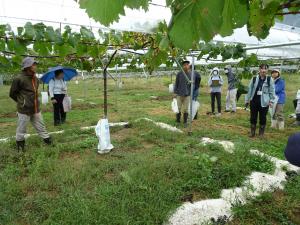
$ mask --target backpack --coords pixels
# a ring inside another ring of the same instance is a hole
[[[271,77],[269,76],[267,76],[267,83],[269,87],[270,85]],[[256,77],[257,76],[253,77],[253,84],[252,82],[253,86],[254,87],[256,81]]]

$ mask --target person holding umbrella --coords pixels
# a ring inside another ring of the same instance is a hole
[[[269,107],[273,105],[275,98],[275,90],[274,83],[270,76],[267,76],[268,72],[268,65],[262,63],[259,68],[259,74],[251,79],[249,86],[249,91],[245,98],[245,109],[250,105],[250,118],[251,128],[250,137],[255,137],[257,120],[259,114],[259,121],[260,125],[259,132],[259,136],[263,138],[266,124],[266,119]]]
[[[54,121],[54,126],[57,126],[62,124],[65,123],[66,119],[66,112],[65,112],[63,103],[65,98],[67,94],[67,85],[66,81],[70,80],[75,76],[77,75],[77,71],[75,69],[58,66],[51,69],[45,74],[43,75],[41,79],[44,83],[48,83],[49,85],[49,94],[53,105]]]
[[[10,91],[9,95],[17,104],[17,109],[18,121],[16,133],[16,139],[17,149],[24,151],[25,149],[25,136],[28,122],[30,121],[37,132],[41,138],[43,138],[44,142],[49,145],[52,143],[51,139],[45,127],[41,113],[40,108],[40,103],[38,97],[38,91],[39,81],[36,76],[37,63],[34,59],[30,57],[25,57],[22,62],[22,73],[13,80]]]
[[[65,80],[64,79],[64,75],[63,70],[59,70],[55,71],[55,78],[50,80],[49,85],[49,94],[53,105],[54,119],[54,126],[57,126],[66,122],[66,112],[64,111],[63,102],[65,95],[66,97],[67,91],[67,85]]]

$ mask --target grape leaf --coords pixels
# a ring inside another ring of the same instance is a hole
[[[187,50],[193,47],[193,45],[197,44],[200,38],[206,41],[211,40],[219,31],[222,24],[222,13],[224,4],[223,0],[203,0],[199,1],[191,1],[187,4],[182,4],[184,5],[180,11],[172,18],[172,24],[170,28],[169,34],[171,41],[178,47]]]
[[[5,51],[5,45],[6,47],[5,40],[4,39],[0,39],[0,51]]]
[[[278,9],[280,3],[277,1],[273,1],[269,3],[267,8],[261,8],[261,0],[252,0],[251,4],[250,5],[250,15],[248,23],[248,32],[250,35],[254,35],[259,38],[263,39],[267,37],[269,33],[270,27],[274,25],[275,19],[275,14],[277,13]]]
[[[148,9],[148,0],[120,0],[112,2],[111,0],[96,0],[98,1],[90,0],[80,0],[80,7],[84,9],[85,9],[89,16],[102,24],[106,26],[110,25],[113,22],[117,22],[119,19],[119,15],[125,15],[125,11],[124,10],[125,6],[129,6],[128,7],[133,9],[137,9],[141,7],[146,10]]]
[[[227,36],[232,34],[235,28],[239,28],[243,26],[247,23],[249,15],[248,10],[248,0],[225,0],[224,5],[222,16],[223,17],[223,21],[220,33],[223,36]]]
[[[35,30],[32,24],[33,23],[27,22],[24,27],[25,29],[25,31],[24,36],[29,39],[34,39],[35,35]]]
[[[56,39],[56,35],[54,30],[53,27],[49,26],[46,28],[45,34],[45,38],[49,41],[50,41],[54,42]]]

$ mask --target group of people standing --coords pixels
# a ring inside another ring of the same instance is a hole
[[[48,145],[53,144],[50,136],[46,129],[41,112],[40,107],[39,94],[38,90],[39,86],[39,80],[36,75],[37,67],[37,61],[30,57],[26,57],[22,62],[22,71],[20,75],[16,76],[12,83],[10,90],[9,96],[17,103],[17,110],[18,120],[16,132],[16,142],[18,150],[24,151],[25,147],[25,136],[27,128],[28,123],[31,122],[33,126],[36,130],[39,135],[44,141]],[[63,80],[64,74],[62,70],[57,70],[59,71],[55,71],[55,76],[49,83],[49,88],[48,92],[52,102],[54,111],[54,125],[56,126],[61,124],[66,121],[66,112],[64,112],[63,104],[63,100],[66,94],[67,88],[66,82]]]
[[[255,137],[256,133],[257,125],[259,118],[259,136],[262,137],[264,136],[269,108],[272,107],[272,128],[284,129],[284,119],[283,108],[286,100],[285,83],[280,75],[280,71],[275,69],[271,71],[271,76],[268,76],[268,71],[269,67],[265,64],[260,64],[258,75],[254,76],[250,81],[245,99],[245,108],[250,107],[250,125],[251,123],[250,137]],[[179,72],[176,77],[174,92],[178,104],[179,112],[176,116],[176,121],[180,124],[181,113],[183,113],[185,126],[186,126],[188,117],[188,107],[190,99],[191,83],[191,67],[188,60],[182,62],[183,71]],[[221,116],[222,107],[221,103],[222,89],[224,82],[219,70],[216,66],[212,70],[208,80],[208,86],[210,90],[211,102],[211,111],[207,114]],[[235,113],[237,109],[236,98],[237,100],[237,85],[239,81],[233,72],[231,66],[229,65],[223,69],[228,81],[228,87],[226,99],[226,105],[225,112]],[[193,100],[196,100],[199,94],[199,90],[201,79],[199,72],[194,72],[194,92],[197,97],[193,96]],[[217,102],[217,114],[215,111],[215,102]]]

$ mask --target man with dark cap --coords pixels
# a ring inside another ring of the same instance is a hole
[[[187,127],[188,113],[188,108],[190,100],[189,95],[190,97],[191,81],[190,83],[191,77],[190,62],[186,60],[182,62],[182,66],[184,71],[185,72],[181,71],[177,74],[176,79],[174,90],[174,96],[177,100],[178,107],[179,111],[180,112],[176,114],[176,119],[177,123],[180,123],[181,117],[181,113],[183,113],[184,123],[185,127]]]
[[[284,154],[285,154],[285,159],[286,157],[287,161],[293,165],[300,167],[300,133],[296,133],[292,135],[291,135],[288,140],[287,146],[286,146]]]
[[[40,106],[38,96],[38,90],[39,82],[36,76],[37,63],[34,59],[30,57],[25,57],[22,62],[22,73],[13,80],[10,91],[9,96],[17,103],[18,121],[16,133],[16,139],[17,149],[24,151],[25,145],[25,137],[27,125],[30,120],[33,126],[36,130],[40,137],[42,137],[45,143],[49,145],[51,144],[51,138],[46,130],[40,110]]]
[[[259,121],[260,125],[259,132],[259,136],[263,138],[265,130],[268,110],[270,105],[271,107],[274,102],[275,98],[275,90],[274,83],[270,76],[268,76],[268,65],[262,63],[259,68],[259,74],[251,79],[249,86],[249,91],[245,98],[245,105],[246,109],[250,103],[250,118],[251,128],[250,137],[255,137],[257,120],[259,114]]]

